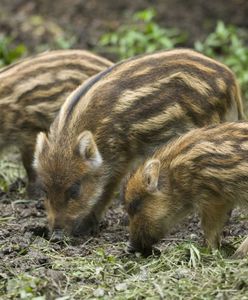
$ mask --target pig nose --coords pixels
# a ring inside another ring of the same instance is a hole
[[[160,256],[161,253],[160,250],[154,247],[143,247],[139,244],[136,242],[130,241],[128,244],[127,251],[131,254],[135,254],[133,253],[137,252],[141,253],[143,257],[147,257],[151,255]]]
[[[137,250],[131,242],[129,242],[127,246],[127,249],[128,253],[132,254],[136,252]]]
[[[62,229],[55,229],[52,233],[52,235],[50,241],[55,242],[62,242],[64,238],[64,233]]]

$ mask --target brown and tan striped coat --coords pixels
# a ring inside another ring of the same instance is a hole
[[[30,183],[29,189],[32,190],[32,185],[35,180],[35,175],[32,166],[33,152],[37,134],[41,131],[47,131],[63,103],[71,92],[79,85],[91,76],[102,71],[113,64],[110,61],[86,51],[78,50],[60,50],[43,53],[39,55],[22,60],[1,70],[0,75],[0,150],[11,145],[15,145],[20,149],[24,166],[27,172]]]
[[[145,161],[128,179],[123,192],[125,206],[130,218],[130,245],[133,250],[138,250],[145,254],[151,254],[152,245],[157,242],[176,224],[189,214],[196,211],[200,214],[202,228],[209,246],[216,249],[220,244],[220,235],[231,210],[239,205],[248,207],[248,122],[238,122],[236,123],[229,123],[193,130],[168,145],[162,147],[156,151],[153,157]],[[248,238],[236,253],[242,255],[248,254]]]
[[[192,50],[179,49],[152,54],[130,59],[117,64],[96,76],[77,89],[66,101],[52,126],[48,137],[44,134],[40,134],[37,141],[35,165],[46,194],[46,205],[50,227],[56,229],[64,229],[69,233],[82,234],[92,229],[96,224],[112,197],[114,191],[118,188],[120,181],[135,161],[153,153],[154,148],[171,140],[195,127],[201,127],[208,124],[214,124],[229,120],[237,120],[242,118],[243,114],[239,90],[233,73],[225,66]]]

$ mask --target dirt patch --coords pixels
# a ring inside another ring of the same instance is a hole
[[[51,273],[51,258],[44,254],[44,248],[50,253],[55,251],[66,257],[83,257],[91,254],[98,248],[104,247],[106,245],[112,245],[108,249],[109,254],[117,256],[127,255],[123,249],[114,246],[119,243],[127,244],[128,238],[127,218],[120,203],[117,200],[108,211],[106,216],[102,222],[99,231],[95,236],[87,237],[83,239],[74,239],[66,240],[62,243],[55,243],[49,242],[49,235],[44,207],[42,201],[33,201],[20,199],[19,194],[9,194],[4,194],[0,199],[1,222],[0,237],[0,257],[1,261],[0,270],[0,274],[5,274],[8,276],[15,276],[19,273],[26,272],[34,268],[41,268],[39,272],[44,276],[51,276],[52,278],[61,275]],[[163,252],[170,243],[181,243],[187,241],[193,241],[202,244],[203,240],[201,232],[199,228],[199,222],[197,217],[191,217],[171,232],[159,246]],[[248,232],[248,221],[243,218],[241,211],[235,210],[229,222],[224,231],[224,240],[227,244],[232,237],[245,236]],[[12,274],[8,271],[14,269],[16,273]]]

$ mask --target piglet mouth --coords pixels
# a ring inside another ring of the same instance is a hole
[[[94,213],[92,213],[85,217],[78,217],[74,222],[73,228],[71,231],[71,235],[75,237],[83,237],[89,235],[93,235],[97,233],[98,229],[98,221]]]

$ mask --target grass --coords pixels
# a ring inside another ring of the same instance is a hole
[[[66,256],[49,248],[49,240],[42,248],[35,243],[29,248],[40,251],[49,258],[49,270],[60,275],[59,279],[40,276],[40,271],[44,269],[45,265],[17,275],[15,270],[9,270],[15,274],[13,278],[5,279],[2,288],[6,290],[5,299],[98,299],[165,299],[247,299],[248,287],[248,259],[237,261],[224,258],[220,253],[210,254],[198,250],[198,246],[187,242],[177,245],[170,245],[160,257],[151,257],[146,259],[139,257],[123,255],[125,244],[121,243],[102,245],[102,248],[94,248],[92,254],[84,257],[74,257]],[[114,250],[115,255],[111,254]]]

